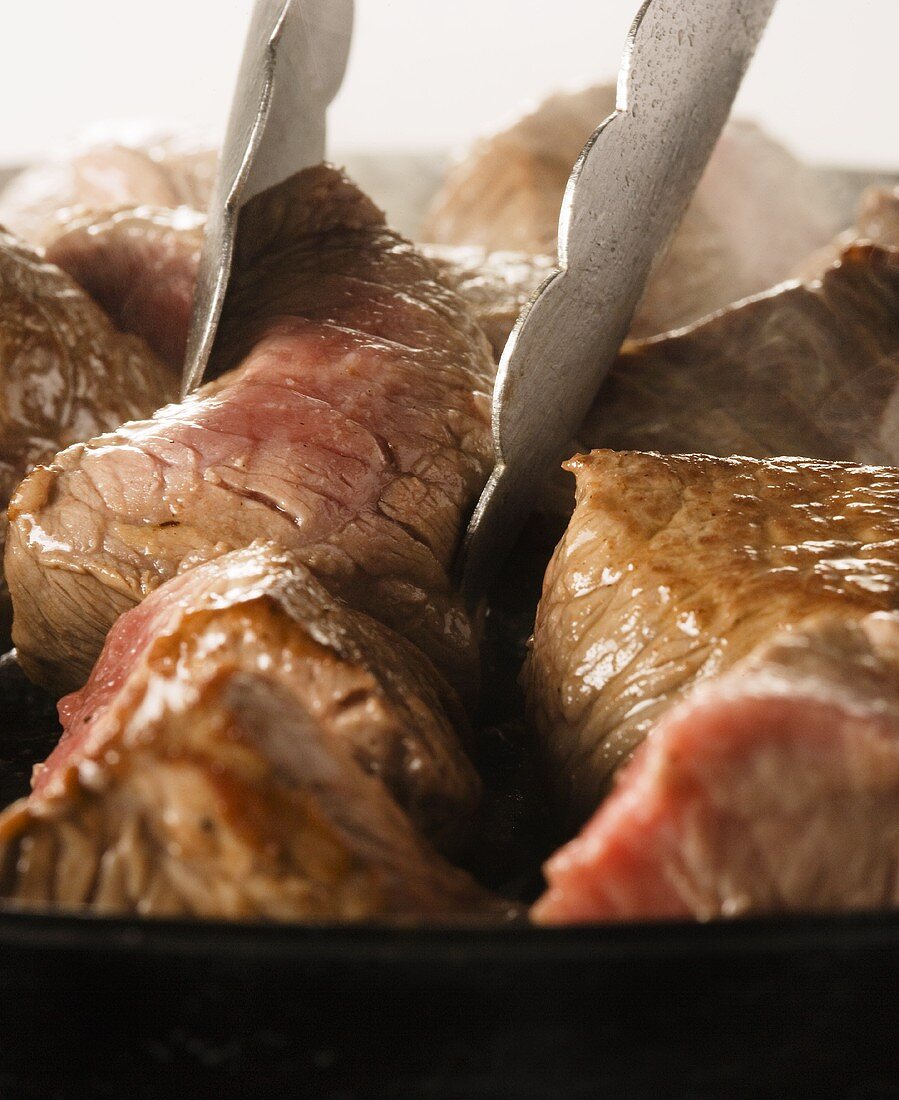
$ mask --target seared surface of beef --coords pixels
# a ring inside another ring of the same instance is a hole
[[[59,224],[59,234],[47,249],[47,258],[67,272],[99,302],[121,330],[142,335],[162,358],[180,369],[185,353],[187,333],[203,229],[203,215],[184,206],[174,210],[141,207],[94,213],[77,213]],[[462,298],[489,340],[497,361],[522,307],[556,267],[551,257],[519,253],[488,253],[476,247],[423,245],[420,251],[435,264],[441,280]]]
[[[422,250],[437,266],[443,281],[463,298],[491,343],[495,360],[499,360],[508,337],[523,307],[542,284],[556,269],[555,260],[549,256],[510,252],[488,252],[478,247],[423,245]]]
[[[780,629],[792,627],[813,614],[828,612],[848,620],[899,606],[899,470],[793,459],[767,461],[597,451],[569,463],[577,478],[577,507],[547,572],[525,678],[529,709],[547,759],[559,806],[570,823],[581,824],[596,808],[615,769],[694,682],[720,674]]]
[[[121,715],[120,737],[108,747],[121,760],[113,770],[86,759],[71,773],[66,793],[15,804],[0,817],[0,893],[8,900],[32,907],[91,908],[99,912],[165,916],[187,915],[234,919],[355,920],[394,917],[443,919],[492,909],[490,899],[464,874],[443,861],[418,836],[378,780],[361,772],[339,746],[318,740],[288,696],[259,677],[234,674],[206,685],[181,708],[166,705],[145,723],[132,714]]]
[[[4,543],[7,527],[6,506],[18,482],[37,462],[46,461],[61,448],[118,426],[122,421],[149,414],[173,396],[178,381],[142,341],[120,335],[100,309],[68,276],[39,256],[35,251],[0,229],[0,551]],[[5,646],[9,636],[9,599],[5,582],[0,576],[0,645]]]
[[[471,624],[447,576],[460,531],[492,463],[487,393],[494,370],[488,343],[462,302],[439,281],[435,267],[384,225],[381,214],[344,176],[329,167],[308,170],[257,199],[243,212],[239,264],[215,353],[217,369],[237,368],[154,417],[65,452],[24,482],[12,506],[7,568],[16,604],[14,636],[23,666],[37,681],[62,691],[82,684],[115,617],[183,569],[266,536],[300,552],[314,573],[351,604],[379,617],[421,646],[455,682],[470,687],[476,676],[476,647]]]
[[[597,447],[769,457],[787,455],[899,465],[899,389],[899,251],[861,244],[848,248],[820,280],[789,284],[732,307],[688,329],[624,348],[578,436],[583,449]]]
[[[760,913],[834,911],[899,905],[896,865],[899,860],[899,616],[886,612],[853,622],[840,618],[811,623],[777,637],[720,678],[703,683],[663,717],[618,780],[615,790],[580,834],[547,863],[548,891],[533,910],[537,920],[548,923],[600,920],[695,917],[702,919]]]
[[[46,258],[72,276],[103,308],[120,330],[141,336],[166,363],[180,372],[183,363],[205,217],[187,206],[170,209],[140,207],[104,212],[75,214],[60,223],[58,236],[47,246]]]
[[[420,652],[380,624],[331,598],[294,555],[260,544],[202,565],[164,586],[115,624],[91,679],[83,690],[60,703],[64,737],[45,765],[36,769],[34,792],[0,817],[3,895],[28,903],[89,904],[99,909],[237,917],[266,916],[303,918],[443,915],[483,906],[487,899],[468,877],[445,864],[422,837],[445,849],[456,848],[472,821],[480,784],[449,717],[465,729],[460,703]]]
[[[785,284],[678,332],[625,345],[571,449],[612,448],[769,457],[785,454],[889,464],[898,461],[892,430],[894,381],[899,361],[899,251],[868,245],[852,245],[833,258],[831,266],[803,283]],[[182,362],[201,230],[201,217],[190,212],[141,209],[78,218],[48,251],[48,257],[71,273],[103,306],[120,328],[143,335],[171,364]],[[437,265],[442,280],[462,297],[490,340],[497,360],[522,307],[554,268],[549,258],[518,253],[489,253],[475,247],[423,246],[424,253]],[[559,475],[543,507],[567,514],[572,506],[569,479]],[[872,195],[861,206],[872,211],[887,202]]]
[[[116,623],[86,686],[59,702],[64,735],[46,767],[38,768],[35,787],[43,791],[66,760],[105,737],[101,715],[123,692],[130,676],[145,677],[144,663],[153,663],[158,649],[178,653],[177,666],[164,673],[172,679],[165,691],[188,692],[226,667],[265,675],[294,694],[320,727],[321,735],[346,743],[363,770],[378,776],[426,833],[448,845],[465,831],[479,796],[479,780],[461,747],[458,734],[467,728],[460,702],[433,667],[416,648],[374,620],[332,598],[293,554],[256,543],[190,570],[161,588]]]
[[[34,244],[48,245],[58,234],[73,207],[85,212],[146,205],[164,209],[182,206],[206,209],[217,167],[217,152],[207,142],[187,134],[148,131],[140,132],[132,127],[132,132],[114,135],[96,142],[80,142],[58,157],[30,167],[15,177],[0,193],[0,222]]]
[[[788,277],[812,251],[823,246],[842,228],[840,213],[810,169],[793,158],[786,150],[749,123],[730,122],[714,152],[691,205],[667,255],[658,264],[631,327],[635,338],[654,335],[690,322],[743,297],[761,291]],[[609,84],[574,93],[555,95],[507,130],[475,145],[466,159],[451,171],[421,230],[422,238],[440,243],[478,245],[490,251],[507,250],[555,254],[560,205],[570,172],[591,132],[614,110],[615,90]]]
[[[452,245],[476,245],[489,251],[504,250],[555,255],[560,204],[571,170],[590,134],[615,108],[615,85],[603,84],[572,93],[554,94],[505,130],[477,141],[458,164],[451,168],[442,187],[433,200],[420,232],[423,240]]]

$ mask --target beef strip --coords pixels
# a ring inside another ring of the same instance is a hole
[[[36,769],[33,792],[0,815],[0,893],[27,905],[87,905],[98,910],[249,918],[349,919],[399,915],[444,917],[460,911],[505,912],[465,875],[445,862],[431,846],[454,850],[470,825],[479,793],[478,779],[462,748],[449,716],[465,729],[460,703],[424,656],[386,628],[332,598],[292,554],[258,543],[191,570],[163,586],[115,624],[88,685],[59,704],[65,735],[46,763]]]
[[[899,443],[895,429],[899,406],[899,251],[859,244],[846,250],[819,280],[785,285],[735,306],[687,329],[624,348],[578,435],[581,448],[645,449],[673,453],[687,451],[767,457],[787,455],[899,465]]]
[[[545,255],[534,255],[518,252],[488,252],[478,247],[421,245],[423,253],[434,261],[444,282],[463,298],[491,343],[495,360],[498,362],[509,335],[523,307],[547,278],[556,270],[555,260]]]
[[[107,134],[98,140],[81,139],[55,157],[22,171],[0,192],[0,222],[34,244],[46,245],[59,234],[61,217],[67,219],[69,208],[97,210],[146,205],[162,208],[185,206],[205,210],[210,195],[218,161],[216,149],[196,135],[131,126],[124,132]]]
[[[47,247],[47,258],[67,272],[99,302],[121,330],[143,336],[163,359],[179,368],[183,362],[204,218],[201,214],[183,206],[175,210],[141,207],[89,213],[79,212],[59,220],[58,235]],[[463,299],[490,342],[497,361],[522,307],[556,267],[550,257],[511,252],[489,253],[475,247],[422,245],[421,252],[434,263],[442,281]]]
[[[553,923],[594,920],[696,917],[702,919],[758,913],[869,908],[899,904],[899,615],[879,612],[854,622],[840,618],[811,623],[775,638],[723,676],[697,686],[679,705],[666,713],[619,778],[614,791],[579,835],[547,863],[548,891],[533,910],[537,921]]]
[[[731,121],[725,129],[667,255],[658,263],[633,321],[632,336],[647,337],[689,323],[747,295],[757,293],[788,277],[808,254],[826,244],[845,224],[838,208],[812,171],[752,124]],[[463,161],[451,171],[433,203],[420,233],[423,239],[445,244],[477,245],[490,251],[511,250],[555,255],[560,204],[572,168],[591,132],[614,110],[615,92],[612,85],[601,85],[575,93],[556,94],[504,132],[478,142]]]
[[[183,363],[205,218],[186,205],[174,209],[141,207],[101,212],[71,214],[67,220],[60,220],[58,236],[47,246],[46,258],[67,272],[98,302],[120,330],[141,336],[165,362],[180,372]]]
[[[95,742],[105,727],[98,717],[122,695],[129,676],[144,676],[142,661],[153,662],[156,649],[179,653],[177,668],[168,670],[185,692],[231,664],[248,672],[262,672],[291,691],[321,726],[322,735],[345,742],[364,771],[378,775],[417,824],[443,848],[464,832],[479,795],[479,781],[461,746],[457,732],[468,729],[459,699],[419,650],[374,620],[328,595],[295,554],[256,543],[187,571],[155,591],[149,598],[117,621],[85,687],[59,701],[64,734],[47,767],[40,770],[34,787],[41,792],[70,756],[83,752],[86,741]]]
[[[118,426],[122,421],[149,414],[174,395],[178,378],[157,360],[143,341],[120,335],[97,306],[68,276],[38,255],[34,250],[0,229],[0,553],[7,533],[6,506],[18,482],[37,463],[48,460],[61,448]],[[0,574],[0,643],[4,648],[9,640],[10,605],[5,581]]]
[[[114,618],[181,570],[266,536],[296,550],[332,590],[418,643],[455,682],[470,689],[476,677],[476,646],[470,621],[448,579],[459,533],[492,464],[487,398],[494,367],[486,340],[459,298],[440,283],[433,265],[384,225],[381,213],[340,173],[324,165],[300,174],[255,200],[243,211],[239,264],[214,355],[218,370],[233,369],[179,405],[63,453],[24,482],[11,505],[7,571],[15,608],[14,637],[23,666],[34,679],[58,692],[83,684]]]
[[[455,245],[475,245],[490,251],[501,250],[554,254],[562,195],[575,162],[592,131],[615,109],[615,86],[605,83],[570,93],[555,93],[503,131],[477,141],[450,171],[426,214],[420,233],[423,240]]]
[[[547,572],[525,678],[529,712],[545,752],[560,811],[570,825],[580,826],[605,795],[612,773],[695,681],[717,676],[779,630],[796,625],[813,614],[829,612],[848,620],[899,607],[899,470],[796,459],[756,460],[599,451],[574,459],[568,467],[577,475],[577,507]]]
[[[616,449],[652,449],[673,453],[696,449],[704,453],[770,457],[784,454],[891,464],[898,461],[892,427],[896,372],[899,365],[899,251],[871,244],[846,247],[827,268],[804,282],[786,283],[679,331],[625,345],[572,447],[572,451],[604,446]],[[49,249],[47,254],[78,279],[124,329],[141,333],[174,363],[182,360],[200,223],[181,224],[187,213],[141,210],[82,219]],[[522,306],[553,269],[548,258],[459,247],[425,246],[423,250],[437,264],[442,280],[463,297],[491,341],[497,360]],[[543,504],[547,511],[571,514],[570,480],[559,475]],[[862,206],[872,211],[879,205],[872,196]]]

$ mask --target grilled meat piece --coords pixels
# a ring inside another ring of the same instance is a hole
[[[417,649],[382,625],[332,598],[293,554],[258,543],[191,569],[164,585],[115,624],[86,686],[59,703],[64,735],[46,766],[39,767],[34,789],[42,794],[73,757],[95,752],[107,729],[103,713],[129,695],[128,682],[135,677],[143,685],[150,668],[166,679],[162,694],[188,693],[226,668],[264,676],[291,692],[319,726],[320,735],[346,744],[362,770],[379,777],[421,829],[445,849],[466,832],[481,786],[456,734],[467,729],[461,704],[430,663]]]
[[[861,244],[849,248],[819,281],[787,284],[724,311],[690,328],[624,348],[578,435],[581,448],[643,449],[674,453],[689,451],[768,457],[787,454],[899,466],[899,439],[895,430],[899,406],[899,251]]]
[[[97,306],[59,269],[43,260],[35,251],[0,229],[0,552],[7,532],[6,506],[18,482],[37,463],[48,460],[61,448],[118,426],[122,421],[149,414],[174,395],[178,379],[156,358],[142,341],[120,335]],[[9,638],[10,606],[5,581],[0,574],[0,644],[5,648]]]
[[[899,905],[895,868],[899,859],[899,615],[881,612],[854,622],[839,618],[805,625],[768,643],[725,675],[697,686],[679,705],[665,714],[619,778],[614,791],[580,835],[547,862],[549,889],[533,910],[536,920],[547,923],[625,919],[696,917],[702,919],[759,913],[870,908]]]
[[[784,284],[683,330],[625,345],[571,449],[614,448],[768,457],[785,454],[889,464],[899,462],[892,429],[895,381],[899,362],[899,250],[857,244],[844,249],[828,269],[805,282]],[[171,362],[182,362],[200,233],[199,217],[185,212],[138,210],[81,219],[48,250],[48,256],[69,272],[105,307],[120,328],[140,333]],[[445,282],[463,298],[490,339],[497,360],[522,306],[554,268],[548,258],[446,246],[423,246]],[[572,510],[569,480],[560,475],[543,507],[566,514]]]
[[[140,207],[104,212],[74,214],[59,224],[59,235],[47,246],[46,258],[72,276],[103,308],[120,330],[141,336],[165,362],[180,372],[183,362],[203,234],[204,216],[184,205],[175,209]]]
[[[142,335],[160,356],[179,369],[184,358],[189,320],[203,231],[203,215],[184,206],[174,210],[143,207],[74,215],[60,223],[58,237],[47,247],[47,258],[67,272],[99,302],[121,330]],[[479,248],[423,245],[420,251],[435,264],[441,280],[461,297],[488,338],[497,361],[521,309],[546,278],[556,269],[550,257],[508,252],[490,254]]]
[[[423,253],[434,261],[444,282],[465,301],[492,345],[495,360],[499,360],[506,342],[523,307],[547,278],[556,270],[555,261],[548,256],[511,252],[489,252],[477,247],[422,245]]]
[[[452,167],[431,205],[419,234],[424,240],[453,245],[476,245],[489,251],[510,250],[531,253],[555,254],[560,205],[572,168],[593,130],[615,110],[615,85],[602,84],[571,93],[555,93],[504,131],[476,141],[460,162]]]
[[[470,824],[480,785],[448,717],[465,726],[459,702],[423,656],[385,627],[331,598],[294,556],[271,546],[256,545],[199,566],[160,588],[115,624],[91,679],[83,690],[60,703],[65,736],[46,764],[36,769],[33,793],[0,815],[0,893],[27,905],[89,906],[98,910],[240,918],[357,919],[397,915],[442,917],[461,911],[502,911],[466,875],[447,864],[429,844],[453,848]]]
[[[726,128],[669,251],[655,269],[631,327],[633,337],[647,337],[684,325],[732,302],[765,289],[788,277],[810,253],[826,244],[844,225],[838,208],[810,170],[752,124],[732,121]],[[434,201],[421,232],[421,238],[439,243],[477,245],[490,251],[505,250],[555,254],[560,204],[572,168],[590,134],[615,108],[615,89],[603,84],[577,93],[554,95],[506,131],[477,143],[468,155],[450,174]]]
[[[487,342],[461,301],[438,281],[434,266],[384,225],[381,213],[339,172],[326,166],[307,170],[257,199],[242,212],[242,254],[217,343],[217,369],[237,368],[156,416],[67,451],[24,481],[12,504],[6,568],[15,607],[14,637],[23,666],[34,679],[57,691],[83,684],[114,619],[180,570],[266,537],[297,551],[330,589],[413,640],[458,684],[470,688],[476,677],[476,646],[471,624],[447,576],[461,527],[487,476],[492,458],[487,393],[494,369]]]
[[[85,756],[67,776],[66,791],[19,801],[0,816],[0,896],[28,907],[88,907],[99,912],[234,919],[361,920],[395,917],[442,920],[463,914],[502,916],[503,910],[463,872],[447,863],[419,837],[378,780],[361,772],[340,746],[321,739],[309,718],[282,687],[272,687],[264,677],[233,673],[205,684],[200,691],[155,710],[122,713],[107,748],[115,767]]]
[[[206,209],[217,169],[218,151],[194,135],[129,127],[129,132],[107,135],[96,141],[82,140],[56,157],[19,173],[0,193],[0,222],[34,244],[46,245],[55,239],[71,208],[79,208],[81,212],[147,205],[165,209],[183,206]]]
[[[614,771],[663,715],[695,682],[718,675],[781,629],[792,627],[812,615],[829,612],[846,620],[899,607],[899,470],[796,459],[756,460],[601,451],[575,458],[568,466],[577,476],[577,507],[547,572],[525,679],[530,714],[545,751],[561,809],[576,827],[596,809]]]

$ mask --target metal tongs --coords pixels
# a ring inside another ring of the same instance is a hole
[[[575,165],[561,207],[558,240],[559,271],[545,282],[521,313],[504,349],[495,384],[492,416],[495,468],[470,521],[460,557],[463,590],[474,603],[502,564],[534,506],[549,471],[565,456],[625,337],[654,262],[661,256],[687,207],[727,118],[734,98],[774,6],[775,0],[646,0],[631,27],[619,73],[616,110],[593,134]]]
[[[495,468],[472,517],[460,555],[463,590],[473,602],[483,594],[528,517],[548,472],[562,459],[619,350],[654,262],[659,258],[684,213],[730,111],[731,105],[776,0],[646,0],[630,31],[619,76],[617,110],[597,128],[574,167],[562,204],[558,242],[559,271],[548,279],[523,310],[502,354],[493,399]],[[256,194],[325,158],[325,110],[338,90],[346,67],[353,17],[353,0],[256,0],[207,223],[183,378],[183,392],[188,394],[204,377],[225,300],[241,206]]]
[[[256,195],[281,182],[302,169],[321,163],[325,156],[326,110],[342,84],[348,57],[354,13],[353,0],[256,0],[250,22],[206,224],[182,378],[182,396],[186,396],[204,379],[227,293],[241,208]]]

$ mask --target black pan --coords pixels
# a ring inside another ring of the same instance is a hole
[[[427,929],[280,926],[32,914],[0,909],[0,1098],[289,1097],[340,1098],[618,1097],[899,1096],[899,914],[579,928]],[[13,662],[0,660],[0,805],[25,791],[31,764],[45,756],[58,735],[51,702],[28,686]],[[514,781],[494,801],[489,835],[529,833],[514,816]],[[493,772],[515,778],[515,748],[494,751]]]
[[[518,928],[500,931],[315,928],[0,914],[0,1097],[313,1097],[317,1098],[640,1097],[842,1096],[859,1098],[899,1096],[899,919],[893,915],[549,930]]]

